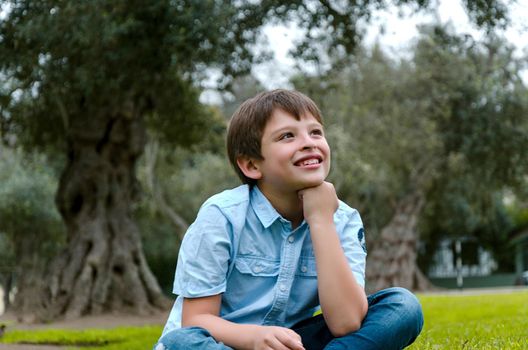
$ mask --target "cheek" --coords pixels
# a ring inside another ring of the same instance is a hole
[[[323,150],[326,154],[328,158],[329,161],[331,157],[331,151],[329,146],[328,143],[325,142],[323,146],[322,147]]]
[[[327,174],[328,174],[331,164],[331,151],[328,145],[327,146],[326,150],[327,156],[327,160],[326,164],[327,168]]]

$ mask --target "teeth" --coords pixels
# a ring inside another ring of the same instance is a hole
[[[303,162],[302,161],[302,165],[309,165],[318,164],[319,162],[319,160],[315,159],[311,159],[307,160]]]

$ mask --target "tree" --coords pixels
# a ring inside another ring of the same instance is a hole
[[[64,244],[63,240],[64,229],[58,212],[53,203],[53,197],[57,187],[57,180],[55,171],[48,164],[46,158],[38,154],[26,155],[20,150],[14,150],[0,146],[0,213],[0,277],[3,277],[4,301],[5,308],[9,308],[9,294],[14,283],[14,276],[30,275],[19,282],[17,288],[22,293],[40,287],[41,280],[37,278],[42,271],[42,266],[45,266]],[[24,302],[28,304],[23,307],[33,307],[36,299],[26,298],[17,298],[16,303]]]
[[[495,253],[500,268],[505,269],[514,262],[503,254],[508,248],[508,235],[513,227],[504,205],[504,193],[511,190],[518,191],[523,189],[527,170],[526,157],[522,157],[522,149],[526,147],[528,138],[528,124],[525,117],[528,104],[527,87],[519,75],[524,61],[514,57],[513,48],[502,39],[493,35],[483,42],[475,42],[469,37],[454,37],[437,28],[429,28],[439,44],[435,50],[431,48],[432,43],[424,41],[418,45],[415,61],[423,68],[432,66],[437,72],[433,81],[424,82],[424,73],[418,81],[417,91],[426,85],[441,108],[428,108],[442,137],[444,162],[439,163],[442,171],[434,178],[427,192],[427,202],[422,215],[423,234],[430,244],[439,231],[445,236],[457,237],[463,232],[477,237],[480,243]],[[444,92],[451,88],[457,93],[446,99]],[[448,59],[449,55],[459,55],[456,60]],[[454,67],[442,72],[439,67]],[[458,68],[461,63],[465,69]]]
[[[360,44],[372,16],[377,11],[384,10],[390,5],[409,8],[415,12],[433,10],[436,2],[427,0],[398,0],[388,1],[378,0],[356,1],[344,0],[340,1],[324,0],[313,1],[307,0],[295,0],[291,1],[283,1],[283,5],[277,8],[286,10],[290,6],[290,17],[306,34],[298,41],[294,51],[294,56],[299,59],[298,67],[302,69],[305,60],[311,62],[322,73],[347,63],[348,57]],[[492,0],[486,1],[460,0],[472,23],[487,33],[493,32],[507,27],[509,23],[508,5],[510,1]]]
[[[131,215],[131,205],[137,193],[134,169],[144,147],[146,125],[159,131],[160,139],[183,145],[199,140],[202,130],[207,127],[207,114],[198,101],[199,92],[194,83],[203,72],[203,67],[219,67],[227,77],[238,71],[247,71],[253,59],[249,49],[262,22],[261,16],[247,17],[255,5],[236,5],[230,2],[183,1],[113,1],[68,2],[54,1],[15,1],[9,3],[8,14],[0,24],[0,73],[7,78],[2,87],[2,135],[17,134],[19,143],[32,147],[65,149],[67,154],[66,166],[60,178],[56,201],[67,230],[67,247],[52,264],[42,290],[33,290],[34,296],[20,294],[39,302],[39,307],[23,308],[18,311],[29,319],[51,319],[64,315],[71,318],[88,313],[125,310],[142,313],[165,307],[167,303],[146,263],[137,227]]]
[[[427,287],[428,283],[416,264],[419,229],[425,224],[438,227],[439,220],[461,218],[454,225],[463,229],[462,220],[468,218],[456,204],[463,203],[470,210],[475,229],[496,216],[489,214],[496,210],[493,199],[503,188],[520,186],[528,168],[527,160],[522,155],[528,144],[528,126],[525,117],[528,110],[528,91],[519,74],[521,61],[512,57],[512,49],[500,39],[492,37],[480,43],[469,37],[451,34],[448,28],[438,25],[424,27],[412,60],[398,62],[388,59],[377,46],[369,53],[358,51],[350,65],[328,77],[315,77],[308,81],[299,78],[295,86],[316,96],[328,118],[328,134],[334,145],[334,181],[339,194],[361,210],[370,236],[367,275],[369,289],[375,290],[395,284],[415,289]],[[435,207],[434,216],[444,212],[436,222],[424,223],[425,214]]]
[[[221,87],[227,85],[231,76],[249,70],[254,58],[250,48],[256,39],[259,28],[270,15],[280,19],[299,17],[302,23],[310,23],[306,43],[314,42],[313,29],[320,28],[330,32],[336,48],[352,49],[359,36],[353,34],[359,18],[368,17],[373,7],[382,7],[384,2],[344,3],[340,6],[327,1],[240,1],[162,0],[140,1],[105,1],[13,0],[3,4],[4,18],[0,19],[0,74],[4,81],[0,89],[0,124],[3,138],[16,134],[18,143],[31,148],[64,150],[67,162],[60,178],[56,202],[66,227],[67,246],[50,267],[43,289],[20,294],[38,301],[38,306],[17,310],[28,319],[51,319],[62,316],[71,318],[90,313],[125,310],[142,313],[165,307],[166,302],[145,260],[137,227],[130,212],[137,193],[134,168],[146,142],[145,126],[159,131],[160,141],[186,145],[201,137],[201,132],[207,125],[207,114],[198,102],[199,84],[211,67],[222,71]],[[414,3],[425,7],[425,2],[419,0]]]

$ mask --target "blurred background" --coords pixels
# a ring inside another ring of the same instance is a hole
[[[528,285],[528,43],[525,38],[528,1],[412,0],[385,1],[309,0],[273,1],[178,0],[110,1],[0,1],[0,219],[0,313],[10,309],[26,321],[42,321],[108,312],[145,313],[168,308],[180,240],[206,197],[239,183],[225,156],[224,139],[228,119],[241,102],[266,88],[294,88],[312,97],[322,110],[333,159],[331,178],[341,199],[359,210],[364,221],[368,251],[367,284],[368,292],[395,285],[423,291],[439,288],[474,288]]]

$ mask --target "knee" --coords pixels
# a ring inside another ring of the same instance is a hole
[[[416,296],[405,288],[395,287],[388,290],[391,299],[398,309],[398,313],[400,317],[400,324],[415,334],[419,334],[424,324],[424,320],[422,308],[420,303]]]
[[[167,333],[160,338],[158,342],[154,347],[153,350],[166,350],[189,349],[196,348],[198,345],[208,341],[211,336],[205,329],[197,327],[191,327],[187,328],[182,328],[173,330]]]

